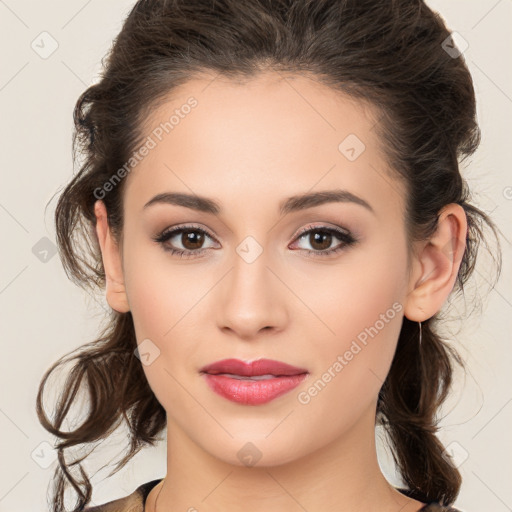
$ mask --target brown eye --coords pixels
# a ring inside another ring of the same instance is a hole
[[[204,234],[196,230],[183,230],[182,233],[181,242],[185,249],[194,250],[199,249],[204,242]]]
[[[212,236],[202,229],[192,226],[182,226],[182,227],[165,230],[159,235],[153,238],[154,241],[162,245],[164,250],[174,255],[178,255],[184,258],[195,257],[206,251],[213,246],[203,247],[204,243],[208,239],[214,240]]]
[[[311,231],[309,235],[309,240],[312,247],[316,249],[321,251],[323,250],[327,250],[331,245],[333,237],[332,234],[326,231],[322,231],[316,230],[318,231]]]
[[[357,242],[357,239],[352,236],[348,231],[335,228],[331,228],[322,226],[317,226],[319,227],[307,228],[300,232],[296,239],[299,241],[305,240],[313,249],[303,249],[309,254],[315,257],[318,256],[320,257],[329,255],[341,251]],[[332,245],[337,239],[340,243],[332,247]]]

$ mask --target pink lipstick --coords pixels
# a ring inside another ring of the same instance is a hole
[[[225,359],[203,367],[200,371],[204,376],[208,385],[213,391],[227,399],[243,405],[257,405],[266,403],[292,390],[305,380],[309,372],[305,369],[289,365],[283,362],[266,359],[261,359],[246,363],[237,359]]]

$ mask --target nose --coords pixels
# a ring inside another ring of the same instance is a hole
[[[290,299],[291,293],[283,283],[283,277],[279,277],[280,271],[279,266],[271,263],[266,251],[261,252],[255,259],[247,256],[253,248],[247,253],[242,250],[234,255],[232,267],[221,283],[215,306],[218,326],[223,331],[230,332],[233,336],[245,340],[251,340],[257,338],[261,332],[278,332],[284,329],[289,317],[287,303]]]

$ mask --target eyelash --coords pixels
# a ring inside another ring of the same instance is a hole
[[[359,241],[348,232],[340,229],[323,226],[308,226],[298,233],[295,240],[298,240],[311,232],[318,232],[330,234],[341,240],[342,244],[335,248],[320,251],[301,249],[314,258],[319,257],[325,257],[343,250]],[[195,250],[186,250],[176,249],[164,245],[168,240],[172,238],[177,234],[185,231],[200,232],[215,240],[208,232],[194,225],[185,225],[168,230],[165,230],[153,238],[154,241],[162,245],[164,249],[172,255],[176,255],[182,258],[192,258],[197,257],[207,251],[210,248]]]

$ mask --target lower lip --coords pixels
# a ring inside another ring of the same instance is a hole
[[[226,399],[244,405],[257,405],[266,403],[290,391],[296,387],[306,378],[308,374],[304,374],[278,377],[262,380],[242,380],[229,377],[225,375],[214,375],[204,373],[208,386],[215,392]]]

